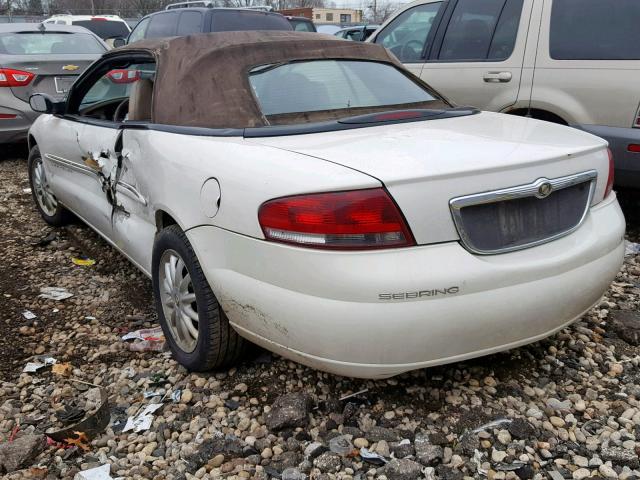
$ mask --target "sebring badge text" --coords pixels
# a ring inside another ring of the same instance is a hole
[[[389,293],[382,293],[378,295],[378,299],[383,301],[396,300],[407,300],[428,297],[432,297],[449,295],[453,295],[459,293],[460,289],[457,285],[443,289],[424,290],[411,292]]]

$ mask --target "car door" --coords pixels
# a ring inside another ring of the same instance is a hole
[[[381,45],[390,50],[403,63],[405,67],[417,76],[421,74],[426,56],[430,50],[440,19],[444,13],[447,2],[435,0],[406,8],[388,21],[373,35],[370,41]]]
[[[502,111],[516,103],[521,82],[530,16],[534,0],[457,0],[450,4],[436,35],[431,53],[421,72],[421,78],[458,105],[471,105],[485,110]]]
[[[121,122],[115,117],[120,115],[128,98],[129,82],[134,80],[135,72],[124,69],[111,69],[110,64],[111,60],[103,61],[92,69],[92,73],[87,77],[83,78],[73,90],[66,117],[75,124],[77,135],[74,141],[80,153],[76,159],[79,168],[83,169],[85,180],[84,198],[75,204],[73,210],[94,228],[106,237],[113,241],[113,221],[114,209],[112,181],[117,175],[118,154],[115,147],[121,132],[119,128]]]
[[[142,127],[151,120],[151,104],[156,63],[150,57],[146,63],[135,57],[128,61],[120,56],[116,59],[118,68],[102,67],[102,74],[89,89],[79,105],[77,116],[84,122],[78,141],[81,150],[87,152],[85,163],[94,170],[101,186],[99,194],[103,205],[99,217],[95,221],[109,233],[109,239],[143,270],[148,271],[155,227],[153,212],[150,213],[146,183],[150,181],[148,164],[142,165],[142,150],[137,139]]]
[[[117,124],[112,117],[125,92],[124,85],[119,84],[111,71],[96,73],[103,61],[99,61],[89,69],[88,74],[80,78],[71,90],[67,103],[66,112],[63,116],[49,118],[44,128],[55,133],[55,137],[44,141],[41,146],[50,183],[60,201],[88,224],[105,237],[111,239],[113,235],[111,220],[112,206],[109,200],[109,192],[105,185],[113,162],[113,147],[119,133]]]

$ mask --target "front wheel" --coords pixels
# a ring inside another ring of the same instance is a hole
[[[161,326],[176,360],[188,369],[194,371],[203,371],[228,366],[236,362],[241,356],[245,347],[245,341],[230,325],[203,273],[198,260],[184,232],[176,225],[170,225],[158,234],[154,243],[152,275],[156,308]]]
[[[71,218],[71,213],[67,210],[59,203],[50,186],[48,177],[46,173],[38,146],[36,145],[31,149],[28,159],[28,169],[32,195],[41,216],[49,225],[56,226],[62,226],[68,223]]]

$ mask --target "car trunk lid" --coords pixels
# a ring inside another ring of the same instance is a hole
[[[252,139],[248,141],[296,152],[339,164],[377,178],[389,191],[403,212],[418,243],[423,244],[457,240],[460,235],[453,218],[451,200],[468,195],[531,184],[542,178],[554,179],[594,170],[597,180],[589,198],[593,203],[602,199],[608,174],[608,158],[605,151],[605,142],[597,137],[566,127],[519,117],[484,112],[476,115],[379,126],[307,135],[297,135]]]
[[[31,73],[35,77],[25,86],[9,87],[16,97],[26,102],[33,93],[45,93],[57,98],[63,98],[75,80],[98,56],[93,54],[61,55],[51,54],[47,55],[19,55],[3,56],[0,62],[0,68],[12,69]]]

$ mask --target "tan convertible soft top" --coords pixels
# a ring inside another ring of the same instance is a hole
[[[152,122],[162,124],[215,128],[236,128],[259,127],[267,124],[253,95],[248,76],[248,71],[257,66],[306,59],[338,59],[369,60],[388,63],[403,68],[397,59],[382,47],[374,44],[346,41],[327,35],[288,31],[242,31],[214,33],[140,41],[112,51],[109,55],[128,51],[149,52],[156,58],[157,70],[154,88]]]

